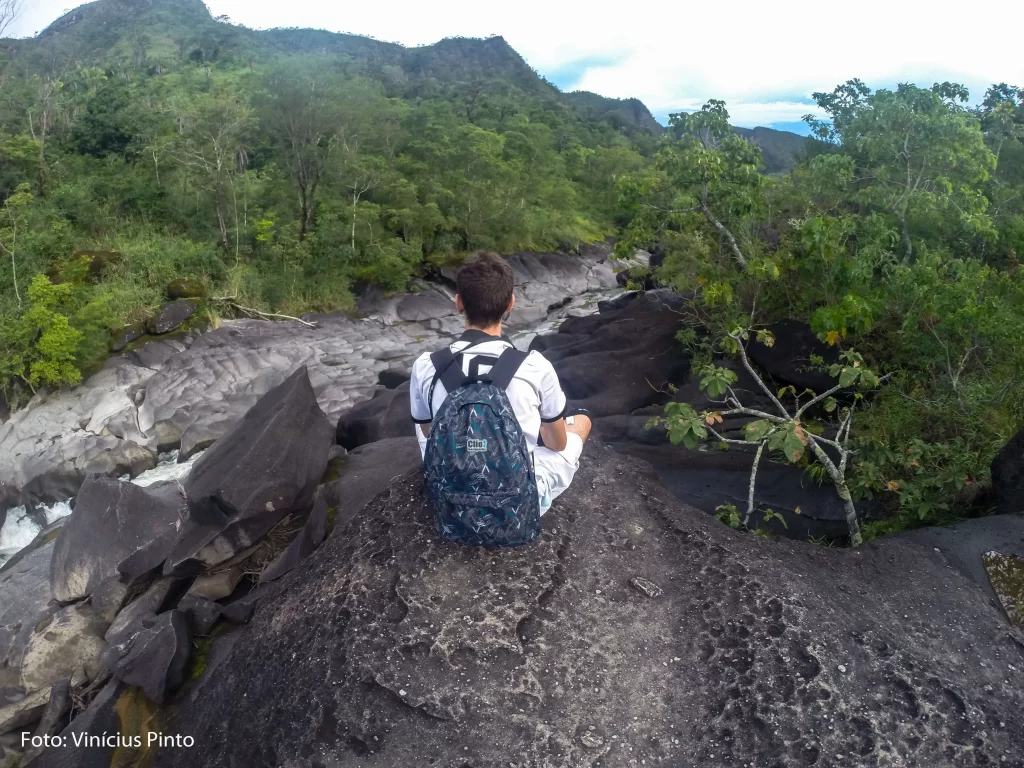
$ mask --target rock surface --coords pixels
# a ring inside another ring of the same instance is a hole
[[[118,681],[112,679],[99,693],[82,713],[71,722],[59,735],[68,742],[64,747],[46,749],[32,764],[32,768],[110,768],[113,756],[117,748],[115,743],[100,742],[101,746],[89,745],[84,737],[96,737],[100,739],[106,735],[121,733],[125,730],[117,711],[117,705],[125,691],[125,686]],[[77,744],[72,734],[81,734],[82,744]]]
[[[745,511],[754,452],[734,447],[724,453],[707,444],[693,450],[671,445],[663,428],[647,428],[650,419],[662,414],[663,404],[670,400],[690,403],[698,412],[721,408],[699,390],[700,375],[690,374],[690,362],[675,336],[685,322],[685,298],[661,289],[643,294],[629,294],[601,305],[600,314],[567,319],[555,334],[538,337],[532,345],[552,361],[571,405],[585,406],[595,417],[594,434],[625,452],[650,461],[677,498],[711,513],[727,502]],[[843,539],[847,533],[844,508],[830,485],[816,486],[796,467],[764,458],[759,470],[754,525],[791,538]],[[730,368],[739,376],[734,388],[747,406],[772,409],[759,387],[738,361],[721,359],[715,363]],[[742,427],[752,418],[732,417],[718,427],[725,437],[742,439]],[[767,508],[781,515],[785,522],[763,520]]]
[[[179,527],[179,509],[135,484],[94,476],[87,480],[77,498],[75,509],[56,540],[51,572],[51,583],[54,597],[62,603],[87,598],[103,585],[118,582],[130,585],[160,565],[169,552]]]
[[[578,318],[568,318],[555,334],[537,337],[531,345],[531,350],[538,350],[554,364],[566,396],[571,403],[586,408],[596,417],[630,413],[638,408],[667,401],[665,386],[670,383],[683,383],[689,372],[689,361],[675,337],[683,324],[678,311],[681,299],[663,290],[645,294],[635,294],[613,305],[605,306],[599,314]]]
[[[838,381],[827,372],[815,366],[811,358],[815,356],[822,358],[826,366],[839,362],[838,350],[820,341],[808,325],[797,321],[784,321],[767,326],[767,330],[773,334],[775,341],[771,347],[751,340],[746,347],[750,357],[769,377],[769,384],[774,383],[776,389],[786,385],[794,385],[798,390],[809,389],[819,394],[834,386]]]
[[[0,694],[6,689],[21,689],[20,670],[25,647],[36,625],[54,613],[59,607],[51,598],[49,574],[54,545],[50,542],[11,562],[0,573],[0,657]],[[4,702],[4,698],[0,697],[0,707]]]
[[[993,493],[999,512],[1003,514],[1024,514],[1024,430],[1021,430],[1002,448],[993,460],[991,467]]]
[[[328,507],[335,510],[335,530],[340,530],[359,515],[367,504],[388,488],[392,481],[421,466],[422,460],[417,439],[410,436],[389,438],[356,448],[345,456],[338,473],[338,477],[324,485],[324,492]]]
[[[53,683],[63,679],[82,678],[92,680],[98,675],[101,668],[100,657],[105,648],[104,635],[108,625],[88,604],[76,604],[60,609],[51,618],[45,619],[36,626],[27,643],[21,665],[21,685],[27,691],[48,690]]]
[[[151,701],[158,704],[163,703],[169,694],[182,684],[191,648],[191,635],[185,617],[180,611],[171,610],[154,617],[140,617],[104,650],[102,661],[115,677],[127,685],[139,687]]]
[[[394,389],[378,388],[372,399],[357,406],[342,415],[338,421],[336,431],[336,439],[338,444],[350,451],[361,446],[387,439],[407,436],[413,434],[413,424],[411,420],[409,382],[405,382]]]
[[[763,539],[734,532],[671,497],[647,465],[591,443],[572,487],[545,518],[542,538],[532,546],[496,553],[437,542],[417,472],[397,481],[293,573],[273,584],[253,619],[194,695],[184,697],[172,709],[175,730],[194,735],[202,751],[163,750],[157,766],[349,765],[544,766],[709,765],[953,766],[1013,764],[1024,752],[1024,643],[979,586],[948,565],[933,549],[895,535],[853,551]]]
[[[196,302],[182,299],[163,305],[154,316],[147,321],[147,330],[153,334],[166,334],[178,328],[188,320],[195,312],[197,308]]]
[[[219,565],[252,546],[289,514],[308,512],[319,483],[327,467],[328,455],[334,436],[334,429],[318,405],[306,369],[302,367],[259,400],[235,427],[196,461],[185,484],[189,513],[188,521],[165,569],[166,575],[186,575]]]
[[[285,550],[262,570],[259,577],[260,583],[272,581],[293,570],[319,546],[326,536],[329,512],[325,496],[322,490],[317,493],[310,515],[301,529]]]

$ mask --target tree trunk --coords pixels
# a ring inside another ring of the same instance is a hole
[[[861,545],[863,541],[856,509],[852,500],[851,494],[844,481],[835,481],[834,484],[838,494],[844,503],[844,508],[850,537],[851,547],[855,548]]]
[[[228,231],[223,213],[221,201],[220,202],[219,196],[216,205],[216,212],[220,233],[221,245],[225,253],[230,248],[228,236]]]
[[[356,247],[355,241],[356,235],[356,208],[358,200],[358,195],[354,188],[353,191],[352,214],[351,242],[351,246],[354,254]]]
[[[740,249],[736,240],[731,231],[714,216],[709,208],[704,202],[700,202],[699,207],[707,219],[720,235],[725,239],[727,244],[733,255],[734,259],[742,270],[746,270],[748,265],[746,260]]]
[[[748,490],[748,504],[746,513],[742,524],[749,529],[755,507],[755,495],[756,479],[760,462],[765,445],[763,440],[759,445],[752,466]]]
[[[308,221],[308,207],[309,205],[306,193],[304,189],[300,187],[299,191],[300,203],[300,228],[299,237],[300,241],[304,240],[307,233]]]
[[[45,161],[45,137],[41,135],[39,148],[38,159],[37,179],[38,193],[38,197],[45,197],[46,193],[47,175]]]
[[[913,247],[909,232],[908,226],[906,221],[905,216],[900,216],[901,228],[901,240],[905,251],[904,260],[904,264],[909,266],[913,261]]]

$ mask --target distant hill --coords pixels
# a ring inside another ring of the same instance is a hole
[[[765,127],[759,127],[751,129],[737,127],[733,130],[742,137],[758,145],[761,151],[765,172],[770,174],[777,173],[788,173],[800,162],[806,149],[809,138],[790,132],[777,130]]]
[[[637,98],[617,99],[606,97],[587,91],[574,91],[563,95],[566,101],[580,111],[624,125],[633,126],[652,135],[659,136],[665,131],[664,127],[658,123],[648,108]]]
[[[45,51],[45,59],[110,66],[113,60],[131,61],[143,58],[151,67],[170,68],[181,60],[214,63],[230,57],[248,58],[256,62],[273,55],[324,53],[349,56],[374,74],[459,84],[499,81],[529,94],[561,102],[584,119],[596,119],[610,124],[622,133],[655,136],[663,131],[644,104],[637,99],[617,100],[586,93],[565,94],[542,77],[500,36],[483,39],[448,38],[427,46],[409,47],[361,36],[311,29],[253,30],[214,18],[201,0],[97,0],[70,11],[50,25],[35,39],[1,41],[0,45],[17,54],[39,55]]]
[[[616,99],[585,91],[564,93],[538,74],[500,35],[484,39],[448,38],[428,46],[410,47],[350,34],[308,29],[253,30],[214,18],[202,0],[97,0],[70,11],[51,24],[36,39],[0,41],[0,46],[12,53],[33,56],[53,62],[61,61],[109,66],[115,61],[130,62],[136,70],[141,62],[158,71],[184,60],[213,63],[229,58],[246,58],[254,62],[280,54],[328,53],[349,56],[375,75],[462,85],[499,82],[544,100],[561,102],[581,119],[600,121],[648,146],[665,131],[642,101],[636,98]],[[738,134],[760,145],[766,173],[786,173],[797,164],[808,139],[792,133],[761,127],[752,129],[736,128]]]

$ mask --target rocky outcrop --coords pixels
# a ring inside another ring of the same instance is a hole
[[[414,427],[411,419],[409,382],[405,382],[394,389],[378,388],[372,399],[357,406],[345,413],[339,418],[336,429],[336,440],[338,444],[350,451],[361,446],[387,439],[412,435]]]
[[[766,327],[776,341],[770,346],[751,340],[747,345],[747,351],[751,359],[767,374],[769,383],[774,383],[776,388],[788,385],[794,386],[800,391],[807,389],[819,394],[835,386],[838,381],[823,368],[839,362],[838,349],[821,342],[807,324],[796,321],[783,321]],[[814,358],[821,358],[822,363],[815,365]]]
[[[124,701],[126,687],[121,683],[112,679],[90,703],[88,707],[59,734],[65,747],[46,749],[33,763],[33,768],[110,768],[115,753],[119,748],[117,739],[106,740],[104,736],[131,733],[124,719],[119,716],[118,703]],[[73,738],[73,734],[77,734],[79,738]]]
[[[51,572],[53,596],[62,603],[79,600],[94,594],[100,588],[115,583],[130,587],[164,562],[178,534],[180,521],[178,507],[132,483],[94,476],[88,479],[78,495],[74,511],[57,538]]]
[[[50,578],[50,565],[55,543],[50,542],[11,561],[0,572],[0,640],[0,706],[5,702],[6,693],[20,690],[21,684],[20,675],[21,663],[27,643],[35,627],[54,613],[60,607],[51,599]]]
[[[48,690],[53,683],[63,679],[95,679],[101,670],[100,658],[105,646],[104,635],[108,625],[88,604],[76,604],[60,609],[51,617],[43,620],[35,627],[27,642],[21,664],[21,685],[27,691]]]
[[[322,490],[317,493],[310,515],[298,534],[289,544],[282,553],[263,569],[259,577],[260,583],[266,583],[279,578],[294,569],[320,545],[326,536],[328,523],[329,513],[325,495]]]
[[[194,736],[202,751],[166,750],[157,755],[157,766],[346,765],[538,765],[743,765],[949,765],[1006,764],[1024,751],[1024,643],[978,585],[950,567],[934,548],[893,536],[852,551],[741,535],[674,499],[647,465],[599,444],[589,445],[573,486],[545,518],[542,538],[532,546],[496,553],[437,542],[417,473],[397,481],[293,573],[273,584],[249,625],[195,691],[172,705],[174,728]]]
[[[417,439],[411,435],[385,439],[355,448],[345,456],[335,478],[324,484],[324,494],[328,507],[334,511],[335,530],[342,528],[358,516],[370,501],[389,486],[393,480],[421,466],[422,459]]]
[[[155,463],[157,452],[168,451],[188,442],[190,451],[223,435],[260,397],[305,365],[320,406],[333,421],[349,408],[373,397],[381,374],[407,376],[413,360],[423,351],[431,351],[462,328],[450,304],[450,290],[424,284],[409,309],[386,309],[401,297],[387,298],[387,306],[366,306],[372,317],[358,320],[341,314],[309,316],[316,328],[297,323],[248,320],[225,321],[222,327],[199,335],[187,334],[151,342],[130,353],[110,359],[104,369],[70,392],[38,396],[0,426],[0,483],[37,500],[63,500],[75,494],[89,472],[134,476]],[[523,330],[549,315],[549,308],[588,291],[615,289],[615,276],[609,264],[610,248],[604,244],[585,248],[582,254],[518,254],[511,259],[517,274],[517,310],[512,319],[512,330]]]
[[[307,372],[304,366],[263,397],[225,437],[220,440],[196,462],[184,487],[188,501],[188,520],[165,568],[167,575],[185,575],[218,566],[255,544],[288,515],[308,513],[318,485],[326,469],[335,431],[317,403]]]
[[[110,644],[102,655],[102,662],[119,681],[140,688],[150,700],[158,704],[163,703],[170,692],[176,690],[182,683],[191,648],[191,635],[184,614],[176,610],[172,610],[155,617],[139,617],[117,637]]]
[[[998,510],[1002,514],[1024,514],[1024,430],[1021,430],[1002,448],[992,461],[991,468],[993,494]]]
[[[678,498],[710,513],[727,503],[745,511],[754,451],[732,447],[726,452],[707,444],[692,450],[670,444],[664,428],[648,428],[649,420],[662,414],[664,404],[672,400],[691,404],[698,412],[721,408],[699,389],[700,373],[690,371],[690,359],[675,336],[687,323],[686,298],[667,290],[655,290],[603,302],[599,314],[567,319],[554,334],[538,337],[530,347],[542,352],[553,363],[570,403],[588,408],[595,417],[595,435],[615,445],[619,450],[649,461]],[[847,533],[845,510],[831,486],[814,484],[799,468],[767,456],[759,467],[754,524],[778,534],[796,538],[842,539]],[[721,359],[715,363],[732,369],[739,378],[733,387],[747,406],[773,410],[756,381],[735,360]],[[821,353],[799,329],[791,332],[787,323],[775,328],[780,339],[775,346],[789,344],[797,354],[805,347]],[[724,436],[742,440],[742,429],[751,417],[732,417],[718,427]],[[811,384],[803,365],[788,368],[781,364],[772,368]],[[769,509],[783,517],[763,519]]]
[[[644,294],[632,294],[615,303],[602,305],[601,313],[587,317],[568,318],[555,334],[537,337],[530,348],[539,351],[554,364],[566,396],[572,404],[587,408],[593,415],[599,417],[630,413],[639,408],[668,400],[666,385],[684,382],[689,372],[689,360],[675,337],[683,325],[679,310],[682,299],[668,291],[655,291]]]
[[[149,333],[157,335],[169,333],[177,329],[187,321],[195,312],[198,306],[196,302],[183,299],[163,305],[155,315],[148,320],[146,326]]]
[[[168,298],[173,300],[186,299],[205,299],[208,294],[206,287],[201,281],[193,279],[183,278],[179,278],[169,282],[166,291]]]

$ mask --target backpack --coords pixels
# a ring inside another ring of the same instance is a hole
[[[440,379],[448,394],[433,419],[424,459],[425,483],[433,503],[435,527],[441,539],[477,546],[506,547],[529,543],[540,535],[540,509],[534,468],[525,437],[505,391],[528,355],[513,348],[506,349],[499,357],[477,356],[471,362],[468,377],[462,371],[462,357],[468,348],[457,354],[446,348],[430,356],[436,372],[429,395],[431,406],[434,387]],[[493,362],[487,374],[479,373],[480,363]]]

